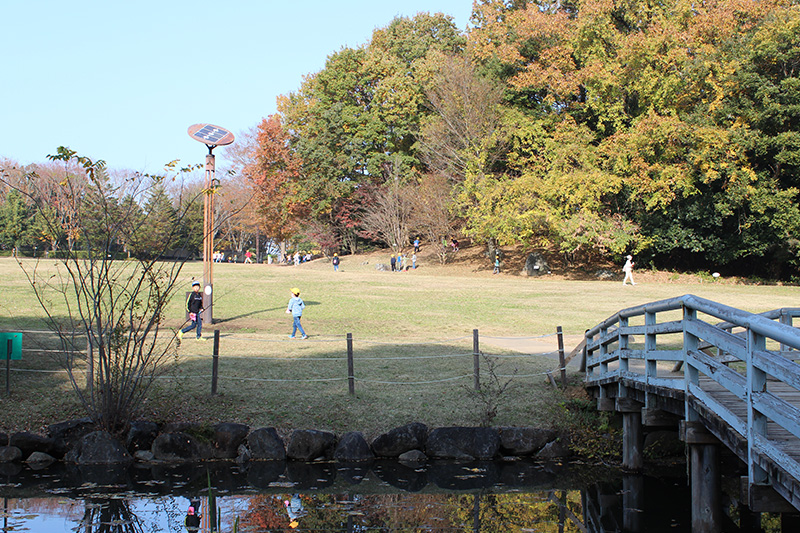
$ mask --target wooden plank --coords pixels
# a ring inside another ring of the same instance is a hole
[[[659,334],[668,334],[683,333],[683,325],[681,320],[676,320],[650,325],[644,325],[628,326],[619,328],[622,334],[632,335]]]
[[[795,389],[800,389],[800,365],[769,352],[760,350],[753,353],[753,361],[754,365],[791,386]]]
[[[723,350],[737,357],[742,360],[746,360],[746,344],[745,340],[739,337],[700,320],[686,320],[685,327],[687,332],[698,337]]]
[[[737,397],[744,401],[746,393],[746,380],[743,376],[710,357],[704,353],[695,351],[690,351],[687,356],[687,360],[691,365],[695,367],[709,378],[718,383]]]
[[[800,440],[800,410],[782,399],[769,392],[753,392],[753,400],[754,408],[785,429]]]
[[[744,421],[713,396],[695,384],[689,383],[688,385],[689,393],[694,396],[697,400],[706,405],[708,409],[714,413],[739,434],[743,439],[746,434],[746,418]]]

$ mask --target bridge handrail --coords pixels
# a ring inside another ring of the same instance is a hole
[[[693,295],[687,295],[644,304],[621,310],[586,332],[586,382],[600,387],[602,400],[609,386],[619,385],[618,397],[627,396],[627,387],[632,382],[684,391],[687,421],[697,420],[691,402],[699,401],[724,421],[747,441],[749,483],[763,483],[770,475],[767,460],[771,460],[796,480],[800,481],[800,461],[784,453],[780,439],[773,440],[767,437],[767,420],[800,439],[800,409],[774,393],[768,379],[779,381],[800,392],[800,365],[789,359],[795,350],[800,350],[800,330],[792,326],[792,318],[800,316],[800,308],[781,308],[758,314],[751,313]],[[703,389],[698,379],[700,373],[707,376],[743,402],[747,409],[746,418],[736,414]],[[658,376],[658,361],[673,361],[686,366],[682,378]],[[657,335],[680,333],[684,335],[679,349],[665,349],[657,344]],[[657,313],[683,310],[681,319],[658,322]],[[628,348],[629,336],[645,335],[644,350]],[[629,368],[629,360],[645,360],[644,372]],[[646,318],[644,326],[628,324],[628,320],[642,315]],[[767,342],[780,343],[780,350],[767,349]],[[741,361],[745,366],[736,368],[727,366],[732,361]],[[700,314],[723,321],[714,325]],[[745,328],[745,333],[732,333],[735,328]],[[619,361],[618,368],[610,368],[609,363]]]

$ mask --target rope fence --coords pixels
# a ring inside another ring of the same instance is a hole
[[[349,394],[354,396],[356,383],[376,385],[413,386],[456,382],[472,378],[475,391],[481,391],[481,362],[482,358],[527,360],[558,356],[558,367],[541,372],[504,374],[490,372],[494,378],[511,379],[524,379],[546,376],[554,387],[558,387],[553,373],[560,373],[560,387],[567,388],[566,368],[568,363],[581,349],[580,345],[566,358],[564,351],[562,327],[558,326],[556,333],[532,336],[516,337],[479,336],[478,329],[473,330],[472,336],[464,336],[423,342],[395,342],[358,339],[359,344],[370,347],[381,346],[399,347],[455,344],[473,338],[472,352],[435,354],[374,356],[370,354],[368,347],[365,354],[356,356],[352,334],[336,335],[329,339],[309,339],[303,343],[337,343],[346,342],[346,349],[341,356],[321,357],[284,357],[277,355],[220,355],[220,339],[276,343],[297,343],[287,339],[265,339],[232,333],[222,334],[219,329],[214,330],[213,354],[180,355],[181,361],[212,358],[211,374],[182,375],[176,374],[155,376],[159,380],[211,380],[211,394],[216,395],[220,379],[226,382],[285,383],[331,383],[347,381]],[[346,375],[328,377],[278,378],[247,376],[219,375],[220,358],[225,360],[270,361],[278,364],[285,362],[333,362],[339,364],[346,362]],[[450,360],[466,359],[472,357],[472,372],[434,379],[410,380],[384,379],[357,375],[356,364],[361,369],[373,362]],[[480,341],[531,341],[554,337],[558,340],[558,350],[532,353],[500,354],[485,352],[480,349]],[[67,370],[53,370],[22,368],[8,368],[8,372],[51,374],[67,373]],[[60,350],[36,348],[22,350],[26,353],[60,353]],[[55,335],[52,331],[25,330],[29,334],[46,334]],[[91,364],[91,345],[87,350],[79,352],[87,355],[87,362]],[[87,385],[91,378],[92,370],[87,368]]]

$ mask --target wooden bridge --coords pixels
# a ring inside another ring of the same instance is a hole
[[[800,315],[800,308],[785,308],[758,314],[754,314],[691,295],[687,295],[622,310],[585,333],[586,385],[597,399],[598,409],[621,412],[623,416],[623,465],[634,470],[641,468],[643,426],[661,426],[678,422],[682,439],[689,447],[694,531],[718,531],[720,522],[719,445],[725,445],[747,466],[747,476],[742,477],[742,500],[756,511],[800,511],[800,366],[793,359],[800,359],[800,330],[793,327],[793,318]]]

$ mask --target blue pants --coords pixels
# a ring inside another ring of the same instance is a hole
[[[298,330],[299,330],[302,336],[306,336],[306,334],[301,325],[301,316],[293,316],[293,321],[292,336],[293,338]]]
[[[199,315],[196,320],[192,321],[190,325],[185,327],[181,331],[182,333],[186,333],[196,328],[196,332],[197,338],[201,338],[202,324],[202,320]]]

